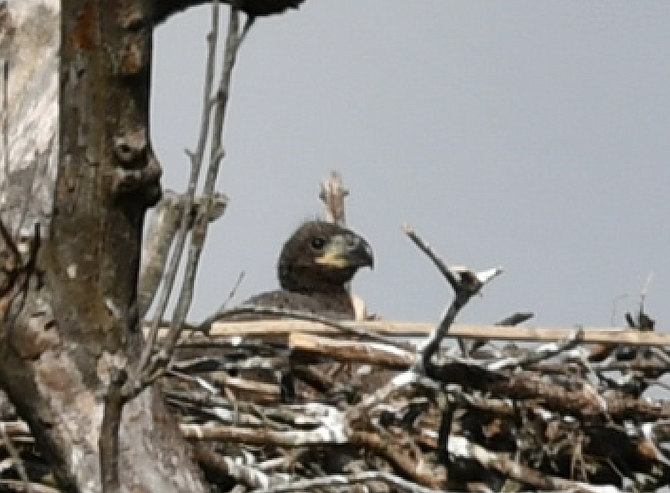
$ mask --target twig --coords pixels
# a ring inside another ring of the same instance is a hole
[[[351,433],[351,441],[379,454],[385,458],[390,462],[406,476],[410,477],[415,482],[431,488],[443,488],[446,480],[445,475],[439,471],[433,470],[422,470],[416,460],[410,458],[404,450],[398,450],[394,443],[385,439],[379,432],[373,433],[361,431],[355,431]]]
[[[237,308],[215,314],[197,326],[188,326],[190,330],[207,332],[212,338],[274,335],[278,336],[298,332],[329,334],[345,331],[350,327],[356,327],[369,334],[384,335],[388,337],[424,338],[434,332],[435,324],[423,322],[411,322],[382,320],[340,323],[345,328],[337,329],[338,322],[330,320],[324,323],[307,313],[280,310],[254,311],[253,307],[239,307],[240,314],[272,315],[286,319],[230,320],[236,312]],[[575,328],[541,327],[525,327],[490,325],[455,324],[449,330],[448,336],[476,339],[493,339],[538,342],[552,342],[561,341],[571,337]],[[635,346],[670,347],[670,335],[658,332],[643,332],[616,327],[582,327],[580,343],[602,343]],[[291,319],[294,315],[305,315],[302,319]],[[231,313],[225,317],[220,315]]]
[[[198,443],[194,447],[196,458],[205,468],[214,471],[220,476],[228,476],[233,478],[242,484],[249,488],[261,488],[284,483],[288,480],[288,475],[271,475],[266,473],[255,467],[250,467],[236,463],[233,458],[222,456],[216,453],[206,443]]]
[[[197,329],[204,332],[208,332],[216,321],[234,320],[235,317],[242,315],[259,315],[266,316],[283,317],[320,323],[327,326],[332,327],[344,333],[353,335],[397,347],[403,348],[404,344],[359,327],[347,322],[342,322],[332,319],[304,311],[292,310],[270,307],[261,307],[253,305],[240,305],[240,306],[213,315],[200,324]]]
[[[494,325],[499,326],[515,326],[525,322],[534,317],[534,314],[531,312],[517,312],[495,323]]]
[[[181,424],[180,429],[185,438],[211,441],[216,440],[242,443],[250,445],[266,446],[273,445],[284,447],[326,444],[346,444],[349,440],[341,415],[339,421],[331,420],[312,430],[289,430],[283,431],[211,424],[202,425],[190,424]]]
[[[455,456],[465,458],[474,459],[484,467],[493,469],[520,482],[532,485],[541,490],[566,490],[578,493],[601,493],[601,488],[594,485],[589,485],[543,474],[534,469],[521,464],[500,454],[492,452],[476,444],[469,442],[465,437],[451,437],[449,444],[449,452]],[[622,493],[619,489],[609,486],[607,491],[613,493]]]
[[[236,281],[233,285],[228,295],[221,305],[217,311],[219,313],[225,311],[228,304],[236,295],[237,291],[241,285],[243,281],[245,276],[245,272],[241,271]]]
[[[416,354],[410,350],[374,343],[368,343],[344,340],[335,340],[307,334],[294,333],[289,336],[289,347],[293,349],[328,356],[336,361],[345,362],[352,362],[369,363],[392,368],[409,368],[416,360]]]
[[[189,210],[194,200],[195,194],[208,136],[211,114],[214,103],[211,98],[216,62],[216,50],[219,33],[219,2],[215,0],[212,5],[211,30],[207,36],[208,52],[206,64],[205,83],[203,91],[203,107],[201,119],[199,138],[195,153],[190,154],[191,162],[191,170],[186,195],[185,210]],[[187,215],[184,214],[163,283],[163,287],[159,298],[157,307],[139,364],[140,388],[151,380],[154,369],[150,367],[151,357],[154,350],[160,322],[164,317],[167,306],[177,275],[187,236],[189,223]]]
[[[237,55],[240,45],[239,20],[239,9],[233,5],[230,10],[229,23],[221,79],[215,97],[215,109],[213,117],[212,139],[209,164],[203,188],[203,197],[207,199],[213,197],[216,183],[221,163],[225,154],[222,141],[227,105],[231,88],[231,81]],[[200,258],[208,230],[208,222],[206,218],[209,212],[207,207],[203,207],[204,211],[196,217],[192,235],[182,288],[175,311],[170,332],[163,345],[164,350],[169,356],[178,340],[192,302],[194,285]]]
[[[171,191],[167,190],[152,212],[143,244],[142,252],[138,291],[138,303],[140,318],[144,318],[152,303],[162,279],[170,250],[175,236],[183,220],[184,208],[182,202],[183,196]]]
[[[0,479],[0,485],[6,490],[10,491],[25,492],[25,486],[23,482],[9,479]],[[63,493],[59,489],[38,483],[31,482],[30,486],[32,493]]]
[[[349,436],[343,425],[343,415],[338,413],[336,418],[325,423],[313,430],[295,430],[277,431],[265,429],[236,427],[212,424],[203,426],[181,424],[182,433],[188,438],[203,440],[219,440],[232,441],[254,445],[300,446],[307,445],[341,444],[350,442],[363,446],[383,455],[406,474],[425,485],[439,487],[445,479],[430,472],[420,472],[417,464],[404,453],[393,448],[392,444],[385,442],[375,433],[355,431]]]
[[[412,227],[408,225],[404,225],[403,230],[405,233],[414,243],[421,250],[429,257],[451,286],[456,293],[459,289],[459,280],[440,257],[435,253],[429,244],[421,239]]]
[[[547,344],[538,348],[533,351],[529,351],[518,357],[511,357],[505,358],[495,361],[488,365],[488,369],[494,371],[498,371],[506,368],[525,367],[535,364],[553,357],[578,345],[582,335],[582,329],[578,328],[565,340],[560,342]]]
[[[408,236],[433,262],[453,289],[455,296],[442,318],[441,322],[431,335],[423,348],[421,362],[424,370],[429,375],[433,367],[431,361],[432,357],[439,348],[443,339],[447,334],[461,309],[467,304],[471,297],[478,293],[484,285],[502,272],[500,268],[492,269],[476,274],[468,270],[459,269],[458,271],[451,269],[415,231],[412,227],[406,225],[402,228]]]
[[[215,194],[213,208],[210,200],[197,199],[192,204],[191,210],[186,209],[187,196],[179,194],[169,190],[164,192],[161,200],[153,209],[143,243],[141,259],[140,280],[138,288],[138,303],[140,318],[144,318],[153,301],[163,277],[172,244],[186,216],[188,220],[188,232],[192,229],[195,218],[205,206],[209,210],[208,220],[212,222],[219,218],[226,209],[228,199],[222,194]]]
[[[354,474],[331,475],[323,477],[290,482],[283,485],[279,485],[268,488],[253,490],[248,493],[287,493],[295,491],[317,490],[328,486],[349,485],[371,481],[381,481],[388,484],[393,487],[392,491],[406,491],[410,493],[442,493],[443,489],[430,489],[406,480],[392,474],[382,471],[368,471]]]
[[[0,422],[0,432],[1,432],[3,441],[12,459],[19,476],[24,486],[26,492],[32,493],[32,489],[30,481],[23,462],[8,433],[4,422]]]

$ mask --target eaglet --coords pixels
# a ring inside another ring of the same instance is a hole
[[[302,225],[284,244],[278,262],[277,269],[279,282],[282,289],[257,295],[247,300],[245,304],[261,307],[268,307],[302,311],[343,320],[352,320],[356,317],[351,297],[346,288],[346,284],[351,280],[358,269],[365,266],[373,267],[373,255],[371,247],[366,240],[348,229],[323,221],[309,221]]]

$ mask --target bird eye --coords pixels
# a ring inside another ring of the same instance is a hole
[[[324,237],[319,236],[315,237],[311,240],[311,247],[316,250],[320,250],[324,248],[326,241]]]

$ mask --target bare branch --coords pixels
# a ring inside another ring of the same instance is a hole
[[[346,224],[346,211],[344,201],[349,194],[349,190],[345,188],[341,175],[338,171],[333,171],[330,176],[321,182],[321,189],[319,198],[324,202],[327,222],[328,221],[344,227]]]
[[[241,305],[241,306],[218,313],[210,317],[198,326],[198,330],[208,332],[215,326],[218,321],[233,320],[237,317],[243,315],[258,315],[290,318],[300,320],[319,323],[336,329],[346,334],[355,335],[367,339],[373,340],[397,347],[402,347],[402,344],[362,328],[358,324],[354,324],[347,322],[342,322],[308,312],[270,307],[263,307],[252,305]]]
[[[214,194],[213,204],[200,198],[194,201],[190,210],[186,209],[187,196],[170,191],[165,191],[161,200],[152,212],[143,245],[138,293],[138,305],[141,319],[145,316],[151,305],[163,278],[171,247],[183,221],[188,220],[188,231],[192,229],[195,217],[203,213],[202,210],[206,205],[209,213],[208,221],[212,222],[218,219],[224,213],[228,199],[222,194]]]

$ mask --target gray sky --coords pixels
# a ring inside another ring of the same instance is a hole
[[[347,209],[349,225],[369,240],[376,252],[376,269],[359,273],[354,288],[373,311],[391,319],[430,321],[438,319],[451,294],[438,272],[399,230],[404,222],[412,224],[449,263],[480,269],[501,265],[506,272],[485,289],[484,296],[472,301],[459,321],[488,323],[520,310],[535,311],[534,325],[606,325],[623,322],[623,312],[637,308],[640,290],[651,271],[654,275],[647,298],[647,310],[667,332],[670,316],[670,1],[625,2],[578,0],[508,0],[504,2],[429,0],[308,0],[299,11],[258,21],[244,45],[235,72],[226,132],[226,156],[218,187],[231,198],[228,212],[213,226],[202,264],[192,319],[199,319],[213,312],[227,295],[241,270],[247,273],[235,302],[276,286],[274,265],[282,242],[300,222],[323,211],[317,196],[320,179],[336,168],[351,191]],[[157,29],[154,56],[152,135],[165,171],[165,187],[183,191],[189,166],[182,149],[194,147],[198,128],[209,6],[178,15]]]

